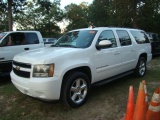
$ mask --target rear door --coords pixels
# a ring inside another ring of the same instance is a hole
[[[129,70],[134,69],[136,62],[136,51],[133,43],[131,39],[132,39],[129,34],[126,30],[116,30],[116,34],[117,33],[121,48],[120,46],[120,48],[122,60],[121,68],[122,70],[120,71],[125,72]]]

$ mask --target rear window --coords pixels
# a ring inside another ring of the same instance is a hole
[[[28,42],[28,44],[38,44],[39,42],[39,41],[38,37],[36,33],[25,33],[25,36]]]
[[[133,36],[138,44],[150,43],[148,42],[150,42],[147,36],[144,31],[134,31],[132,30],[130,31]]]

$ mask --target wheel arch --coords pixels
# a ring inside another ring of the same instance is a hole
[[[62,91],[63,86],[65,82],[65,78],[70,75],[74,72],[80,72],[85,73],[88,77],[90,81],[89,81],[91,84],[92,76],[91,69],[87,66],[82,66],[80,67],[74,68],[67,71],[64,75],[62,79],[61,90]],[[59,93],[61,94],[61,92]],[[60,95],[60,96],[61,96],[62,95]]]
[[[134,72],[137,77],[143,77],[146,74],[146,62],[147,62],[147,53],[143,53],[139,57],[137,62],[137,64],[135,68]],[[144,61],[144,66],[143,67],[140,65],[141,63],[140,63],[142,59]],[[144,67],[144,68],[143,68]]]
[[[137,59],[137,63],[135,68],[135,70],[138,64],[139,59],[142,57],[144,57],[146,60],[147,62],[147,53],[141,53]]]
[[[147,62],[147,53],[144,53],[140,54],[139,58],[142,57],[144,57],[146,60]]]

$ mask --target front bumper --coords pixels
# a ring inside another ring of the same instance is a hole
[[[17,76],[12,70],[11,75],[10,73],[12,83],[14,84],[16,88],[24,94],[37,98],[45,100],[58,100],[60,98],[61,84],[61,80],[57,78],[52,77],[44,78],[24,78]]]

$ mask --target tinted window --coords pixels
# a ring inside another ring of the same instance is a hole
[[[28,44],[38,44],[39,42],[39,41],[38,37],[36,33],[25,33],[26,38],[28,42]]]
[[[123,30],[119,30],[115,31],[117,32],[121,46],[124,46],[131,45],[131,39],[127,31]]]
[[[112,47],[117,47],[117,43],[113,32],[110,30],[105,30],[107,31],[103,31],[100,35],[98,39],[98,41],[105,40],[107,40],[111,41],[112,45]]]
[[[26,41],[24,33],[13,33],[12,35],[13,37],[14,45],[23,45],[27,44],[27,41]]]
[[[3,46],[13,46],[14,45],[13,38],[11,35],[12,34],[10,34],[6,36],[3,40],[1,44]]]
[[[27,44],[27,42],[25,38],[24,33],[12,33],[8,35],[7,35],[3,41],[2,42],[2,46],[12,46],[19,45],[23,45]]]
[[[138,44],[149,43],[149,40],[146,34],[144,33],[146,32],[140,31],[134,31],[132,30],[130,31],[133,36]]]

